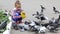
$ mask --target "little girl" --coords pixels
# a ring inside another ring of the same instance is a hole
[[[12,11],[12,20],[14,21],[13,25],[14,29],[16,25],[17,27],[17,24],[21,24],[22,22],[22,18],[21,13],[23,10],[21,8],[21,3],[18,1],[15,2],[15,7]],[[14,27],[14,25],[15,25],[15,26]],[[23,25],[22,24],[22,26],[23,26]]]
[[[12,11],[12,17],[13,21],[14,21],[18,24],[19,22],[20,24],[22,20],[21,13],[23,10],[21,8],[21,3],[18,1],[15,2],[15,7]]]

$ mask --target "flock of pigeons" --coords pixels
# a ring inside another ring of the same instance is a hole
[[[47,20],[49,18],[45,17],[44,13],[43,15],[43,10],[45,9],[41,4],[41,13],[37,12],[36,13],[38,14],[33,14],[33,16],[36,15],[35,17],[38,19],[40,19],[41,22],[39,22],[39,23],[35,21],[29,20],[30,21],[25,21],[25,23],[23,24],[19,24],[20,26],[19,27],[22,29],[29,31],[33,31],[39,34],[45,34],[48,29],[51,33],[52,32],[58,31],[58,29],[60,26],[60,14],[59,17],[56,19],[52,18],[51,21],[50,19],[48,23],[41,24],[43,23],[41,23],[43,20]],[[59,10],[58,12],[54,6],[53,9],[55,13],[56,15],[56,13],[60,13]],[[18,26],[14,26],[13,26],[14,28]]]

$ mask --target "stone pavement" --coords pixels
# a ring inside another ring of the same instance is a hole
[[[20,30],[16,30],[12,29],[11,34],[37,34],[34,32],[30,32],[26,31],[24,32],[20,32]],[[52,32],[46,32],[46,34],[60,34],[60,31],[54,33]]]

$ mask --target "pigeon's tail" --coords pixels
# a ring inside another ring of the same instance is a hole
[[[56,10],[54,11],[56,15],[57,12],[59,15],[60,12]]]
[[[44,8],[41,4],[40,7],[41,5],[41,9],[45,9],[45,6]]]
[[[58,13],[60,13],[59,11]]]

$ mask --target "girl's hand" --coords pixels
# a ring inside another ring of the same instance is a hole
[[[21,18],[21,16],[16,16],[17,18]]]

